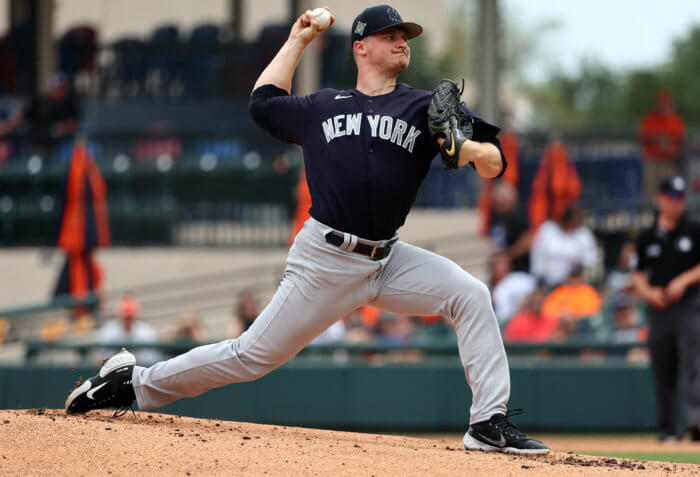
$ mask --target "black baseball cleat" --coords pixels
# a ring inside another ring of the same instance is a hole
[[[463,439],[464,446],[468,450],[478,450],[492,452],[500,452],[512,454],[547,454],[550,450],[543,442],[530,438],[506,419],[514,415],[522,414],[522,410],[508,411],[505,415],[499,413],[492,416],[488,421],[484,421],[470,425],[468,430]]]
[[[81,384],[69,394],[65,404],[66,414],[81,414],[95,409],[114,408],[125,411],[130,407],[135,398],[132,383],[132,374],[135,363],[135,356],[124,349],[105,361],[98,374]]]

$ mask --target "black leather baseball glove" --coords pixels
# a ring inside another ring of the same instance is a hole
[[[464,82],[461,90],[453,80],[443,79],[436,85],[428,110],[428,126],[434,141],[439,137],[446,138],[440,149],[440,153],[443,163],[447,169],[457,169],[460,148],[465,141],[473,137],[473,121],[461,108],[460,97],[464,87]]]

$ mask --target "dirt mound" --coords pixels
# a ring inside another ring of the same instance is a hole
[[[687,440],[670,443],[658,442],[655,434],[632,436],[628,434],[624,435],[606,434],[602,435],[576,435],[572,436],[560,435],[541,436],[551,447],[561,451],[568,450],[591,452],[611,453],[615,452],[646,453],[660,453],[689,454],[700,453],[700,443]]]
[[[356,476],[387,475],[560,475],[573,469],[580,475],[629,475],[632,468],[637,475],[700,475],[700,466],[593,457],[554,452],[546,456],[531,458],[464,451],[460,441],[440,441],[405,437],[354,433],[189,418],[144,412],[113,418],[111,412],[93,412],[85,416],[66,416],[61,410],[0,410],[0,471],[1,475],[134,475],[141,472],[150,475],[311,475],[324,474]]]

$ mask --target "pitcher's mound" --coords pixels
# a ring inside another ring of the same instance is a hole
[[[350,476],[465,475],[509,476],[561,475],[574,469],[578,475],[631,475],[630,468],[638,475],[698,475],[698,466],[592,457],[558,453],[532,458],[464,451],[462,443],[393,436],[353,433],[189,418],[144,412],[113,418],[110,411],[96,411],[80,416],[66,416],[62,410],[0,410],[0,474],[5,475],[140,475],[346,475]]]

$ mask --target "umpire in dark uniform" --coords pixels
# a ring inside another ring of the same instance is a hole
[[[678,408],[678,377],[682,375],[685,397],[686,414],[693,440],[700,440],[700,296],[698,283],[700,283],[700,225],[685,216],[685,182],[682,177],[675,176],[662,180],[655,198],[658,208],[658,213],[654,224],[641,232],[637,242],[638,266],[634,274],[635,287],[639,295],[648,302],[649,346],[657,399],[659,440],[673,440],[683,438],[679,427]]]

